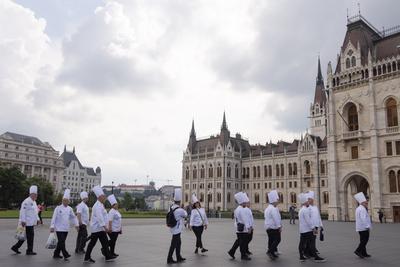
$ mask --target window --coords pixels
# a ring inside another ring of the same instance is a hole
[[[304,164],[306,175],[310,175],[311,173],[311,168],[310,163],[307,159],[304,163]]]
[[[307,186],[307,187],[311,187],[311,182],[309,181],[306,182]]]
[[[280,172],[281,176],[284,176],[284,166],[282,163],[280,166]]]
[[[268,203],[269,203],[268,194],[269,193],[265,193],[265,202]]]
[[[230,203],[231,201],[231,195],[229,191],[227,194],[227,203]]]
[[[297,188],[297,181],[294,181],[294,188]]]
[[[235,167],[235,178],[238,179],[239,177],[239,171],[238,164],[236,164]]]
[[[227,178],[230,178],[231,176],[231,168],[230,163],[228,163],[227,170]]]
[[[296,203],[297,201],[296,193],[292,192],[291,191],[290,196],[291,203]]]
[[[222,200],[222,196],[221,193],[218,192],[217,195],[217,201],[219,204]]]
[[[293,174],[294,176],[297,175],[297,163],[293,163]]]
[[[203,164],[201,167],[200,174],[200,178],[204,178],[205,176],[205,168]]]
[[[400,141],[395,141],[396,155],[400,155]]]
[[[257,177],[260,178],[261,176],[260,166],[257,166]]]
[[[280,176],[279,173],[280,169],[278,164],[276,164],[276,176],[279,177]]]
[[[357,107],[354,105],[356,104],[351,103],[348,109],[348,123],[349,131],[357,131],[359,128],[358,122],[358,118]]]
[[[321,174],[325,174],[325,164],[324,160],[321,160],[320,163],[320,172]]]
[[[350,68],[350,58],[347,58],[346,61],[346,68]]]
[[[351,159],[358,159],[358,146],[352,146],[351,149]]]
[[[259,194],[257,193],[255,193],[254,200],[255,203],[259,203],[260,199],[259,198]]]
[[[272,167],[270,164],[268,167],[268,176],[271,177],[272,177]]]
[[[292,183],[293,182],[289,181],[289,188],[292,188]]]
[[[253,178],[256,178],[257,176],[257,170],[256,166],[253,166]]]
[[[388,127],[391,127],[398,126],[398,120],[397,105],[396,101],[392,98],[391,98],[386,101],[386,105],[387,123]]]
[[[327,192],[323,192],[323,203],[325,204],[329,204],[329,193]]]
[[[217,170],[217,176],[218,178],[222,177],[222,168],[220,164],[221,163],[218,163]]]
[[[391,142],[386,142],[386,152],[387,156],[392,156],[393,154],[392,146],[392,142],[390,141]],[[396,145],[396,150],[397,148],[397,143]]]
[[[211,202],[212,202],[212,193],[208,194],[208,201]]]
[[[264,183],[264,189],[267,189],[268,188],[268,184],[266,183]]]
[[[354,67],[356,66],[356,60],[355,56],[352,56],[351,61],[351,66]]]
[[[394,193],[398,192],[397,190],[397,186],[396,175],[394,171],[392,169],[389,173],[389,191],[390,193]]]
[[[292,170],[292,165],[290,162],[288,165],[288,173],[290,177],[293,173]]]
[[[193,171],[193,179],[197,179],[197,170],[196,166],[194,166]]]
[[[268,177],[268,169],[267,165],[264,165],[264,177]]]
[[[324,187],[325,187],[325,180],[321,180],[321,186]]]
[[[213,168],[212,164],[210,164],[208,172],[208,177],[211,178],[213,177]]]
[[[282,193],[278,193],[280,203],[281,203],[285,202],[283,200],[283,194]]]
[[[204,193],[200,193],[200,200],[199,198],[200,202],[202,202],[204,201]]]

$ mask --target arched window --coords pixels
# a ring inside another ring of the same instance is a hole
[[[208,177],[211,178],[213,177],[213,166],[211,163],[208,170]]]
[[[204,202],[204,193],[200,193],[200,197],[199,201],[202,202]]]
[[[259,193],[255,193],[254,197],[254,201],[255,203],[259,203],[260,199],[259,198]]]
[[[264,165],[264,177],[268,177],[268,169],[267,165]]]
[[[230,163],[228,163],[227,168],[227,178],[231,178],[231,167]]]
[[[257,177],[260,178],[261,177],[260,166],[257,166]]]
[[[238,164],[235,164],[235,178],[238,179],[239,177],[239,169]]]
[[[265,203],[269,203],[268,193],[265,193]]]
[[[336,79],[334,78],[332,79],[333,87],[336,86]]]
[[[357,108],[355,104],[351,103],[348,108],[348,121],[349,131],[356,131],[359,129],[358,120],[358,115]]]
[[[297,163],[293,163],[293,175],[296,176],[297,174]]]
[[[279,172],[280,174],[280,169],[278,164],[276,164],[276,176],[278,177],[280,176]]]
[[[188,202],[189,198],[188,200],[188,194],[185,194],[185,202]]]
[[[381,75],[382,73],[382,68],[379,64],[378,69],[378,75]]]
[[[325,174],[325,162],[326,161],[322,160],[320,162],[320,172],[321,174]]]
[[[382,67],[382,73],[385,74],[386,74],[387,71],[385,63]]]
[[[356,57],[354,56],[352,56],[351,61],[351,66],[354,67],[356,66]]]
[[[256,166],[253,166],[253,178],[257,177],[257,171]]]
[[[220,178],[222,175],[222,168],[220,164],[221,163],[218,163],[217,170],[217,178]]]
[[[205,169],[204,165],[201,165],[200,176],[200,178],[204,178],[205,176]]]
[[[197,179],[197,168],[195,165],[193,168],[193,179]]]
[[[296,193],[292,192],[291,191],[290,196],[291,203],[297,203],[297,198]]]
[[[246,178],[246,168],[242,168],[242,178]]]
[[[386,107],[387,121],[388,127],[398,126],[398,119],[397,106],[397,102],[393,98],[389,98],[386,102]]]
[[[396,64],[394,61],[392,64],[392,70],[395,71],[396,71]]]
[[[249,178],[250,176],[250,169],[248,166],[246,169],[246,178]]]
[[[185,174],[185,178],[188,179],[189,179],[189,167],[186,167]]]
[[[217,195],[217,201],[219,204],[222,200],[222,197],[220,192],[218,192]]]
[[[229,191],[227,194],[227,203],[230,203],[231,201],[231,194]]]
[[[208,196],[208,201],[211,202],[212,202],[213,197],[212,193],[209,193]]]
[[[392,71],[392,67],[390,63],[388,63],[387,68],[388,73],[390,73]]]
[[[292,165],[290,162],[288,165],[288,172],[289,176],[292,176],[293,172],[292,171]]]
[[[283,194],[279,192],[278,194],[280,203],[284,203],[283,196]]]
[[[350,68],[350,58],[347,58],[346,61],[346,68]]]
[[[284,176],[284,164],[281,164],[280,167],[280,172],[281,176]]]
[[[323,204],[329,204],[329,193],[325,191],[324,193],[323,191]]]
[[[389,173],[389,191],[390,193],[394,193],[398,192],[397,190],[397,186],[396,175],[394,171],[392,169]]]
[[[311,168],[310,163],[307,159],[304,163],[305,171],[306,175],[310,175],[311,173]]]
[[[369,78],[369,72],[367,68],[365,71],[365,78]]]
[[[376,76],[377,74],[377,70],[375,66],[373,69],[373,76]]]
[[[268,167],[268,176],[271,177],[272,177],[272,167],[270,164]]]

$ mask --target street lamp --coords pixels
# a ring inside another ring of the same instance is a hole
[[[112,193],[113,195],[114,182],[113,180],[112,183]]]

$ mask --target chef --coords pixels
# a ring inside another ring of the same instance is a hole
[[[56,259],[64,258],[65,261],[68,261],[68,259],[71,255],[67,251],[65,246],[65,242],[70,228],[70,224],[74,224],[77,230],[79,229],[78,221],[72,209],[69,205],[70,197],[70,189],[65,189],[62,201],[62,204],[56,207],[53,213],[52,220],[51,218],[50,232],[56,232],[57,240],[57,246],[54,251],[53,258]],[[62,253],[63,257],[59,254]]]
[[[181,234],[184,224],[184,219],[188,216],[186,211],[180,207],[180,205],[182,198],[182,193],[180,188],[175,188],[174,193],[174,204],[170,207],[170,211],[172,211],[176,222],[176,226],[170,227],[170,231],[172,235],[171,243],[170,246],[167,258],[167,264],[171,264],[185,261],[186,259],[182,257],[181,252]],[[173,258],[173,254],[175,250],[177,260],[175,261]]]
[[[355,212],[356,224],[356,230],[359,234],[360,238],[360,242],[357,248],[354,253],[361,258],[367,258],[371,257],[366,250],[366,246],[369,240],[370,231],[371,227],[371,221],[370,216],[368,212],[368,202],[363,192],[360,192],[353,196],[359,204]]]
[[[91,252],[99,239],[102,247],[102,253],[105,257],[105,261],[112,261],[116,257],[110,254],[108,240],[107,236],[108,228],[108,215],[103,203],[105,202],[106,198],[105,194],[100,186],[96,186],[92,189],[98,199],[92,208],[91,221],[90,223],[91,233],[90,241],[87,247],[85,255],[84,262],[92,263],[96,262],[91,258]]]
[[[264,213],[265,221],[264,225],[268,236],[268,249],[267,254],[270,258],[270,259],[274,260],[278,258],[277,252],[277,248],[281,240],[281,230],[282,232],[281,216],[279,210],[277,206],[279,203],[279,197],[277,192],[278,191],[274,190],[270,192],[269,191],[268,196],[269,204]]]
[[[38,224],[39,221],[38,212],[36,201],[38,193],[38,188],[35,184],[29,187],[29,196],[22,202],[19,215],[19,225],[25,228],[27,242],[27,246],[26,255],[36,255],[37,253],[33,251],[34,237],[34,226]],[[19,240],[15,245],[11,247],[11,250],[17,254],[21,254],[20,253],[19,249],[25,241]]]
[[[80,193],[81,202],[77,205],[76,210],[77,217],[79,225],[79,229],[76,242],[76,246],[75,253],[80,254],[84,254],[85,252],[86,239],[88,236],[87,227],[89,224],[89,209],[86,203],[88,202],[88,193],[84,191]]]
[[[194,193],[192,196],[192,207],[189,224],[189,229],[193,231],[196,237],[196,245],[195,252],[193,253],[197,254],[200,247],[202,253],[209,251],[203,247],[202,239],[202,235],[203,231],[207,229],[208,225],[208,219],[205,211],[204,208],[202,208],[200,203],[198,199]]]
[[[117,239],[120,234],[122,234],[122,223],[121,221],[122,217],[119,211],[118,210],[118,203],[114,195],[112,194],[107,198],[111,205],[111,208],[108,214],[108,234],[110,239],[109,243],[110,251],[111,255],[118,257],[119,255],[115,253],[115,247]]]
[[[315,195],[314,191],[309,191],[306,193],[307,195],[309,206],[310,211],[311,209],[311,217],[315,228],[320,231],[323,231],[323,226],[322,221],[318,207],[316,206],[314,201],[315,199]],[[316,235],[313,235],[312,241],[314,246],[316,249],[317,254],[319,254],[318,250],[316,247]],[[306,253],[308,256],[308,248],[306,248]]]
[[[247,194],[248,193],[243,192],[245,197],[245,209],[248,219],[249,217],[251,230],[249,233],[247,237],[246,248],[246,254],[248,255],[252,255],[252,254],[249,249],[249,245],[253,238],[254,227],[255,227],[254,223],[254,219],[252,211],[250,205],[250,200]]]

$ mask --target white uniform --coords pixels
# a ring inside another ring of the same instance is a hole
[[[309,208],[311,212],[311,216],[314,227],[318,227],[319,228],[323,227],[322,221],[321,218],[318,207],[314,205],[310,205]]]
[[[359,205],[356,210],[355,214],[356,220],[356,231],[358,232],[367,230],[371,228],[371,220],[369,214],[367,210],[363,205]]]
[[[190,219],[190,226],[199,226],[208,225],[208,219],[205,212],[204,208],[200,208],[198,209],[192,209]]]
[[[311,209],[307,208],[309,207],[302,206],[302,207],[299,212],[298,217],[299,215],[299,227],[300,233],[305,233],[310,232],[314,230],[315,226],[312,220],[311,213]]]
[[[92,208],[91,223],[90,221],[91,231],[93,233],[104,231],[105,231],[104,227],[108,228],[107,227],[106,223],[108,222],[108,215],[106,210],[104,206],[100,201],[96,201],[96,202]]]
[[[81,216],[81,221],[83,225],[88,225],[89,223],[89,209],[86,203],[82,201],[82,202],[77,205],[76,210],[77,214],[80,214]]]
[[[265,209],[264,216],[265,220],[264,225],[265,230],[272,229],[277,229],[281,228],[281,216],[278,208],[273,206],[272,204],[268,204],[270,205]]]
[[[249,207],[245,207],[247,215],[249,218],[250,222],[250,226],[254,229],[255,225],[254,223],[254,219],[252,211]]]
[[[37,225],[37,221],[39,220],[38,211],[36,201],[33,201],[31,197],[27,197],[22,203],[21,206],[19,219],[19,223],[23,223],[22,222],[26,223],[26,226],[33,226]]]
[[[236,226],[236,232],[239,233],[249,233],[252,225],[252,215],[251,217],[248,211],[249,209],[247,210],[241,206],[238,206],[235,210],[235,222],[237,226],[237,223],[241,223],[244,224],[244,230],[243,232],[239,232]],[[251,211],[250,212],[251,214]]]
[[[68,232],[70,227],[70,224],[73,224],[75,226],[79,226],[78,221],[74,213],[72,208],[69,206],[59,205],[54,210],[51,222],[50,228],[55,228],[53,229],[57,232]]]
[[[113,208],[111,208],[108,214],[108,222],[113,222],[111,223],[112,231],[113,232],[121,232],[122,226],[121,217],[122,219],[122,217],[119,211]]]
[[[170,228],[170,231],[172,235],[180,234],[182,231],[184,223],[184,218],[188,217],[187,216],[187,212],[183,209],[178,206],[179,205],[174,204],[170,207],[173,211],[176,207],[177,208],[174,212],[175,220],[176,218],[177,223],[175,227]]]

